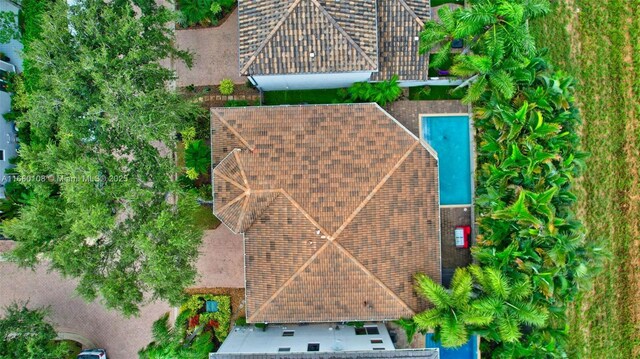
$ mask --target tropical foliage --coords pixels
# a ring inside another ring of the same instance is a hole
[[[4,316],[0,320],[0,358],[5,359],[65,359],[70,352],[70,348],[63,343],[54,341],[57,336],[56,332],[51,324],[46,321],[48,313],[45,309],[28,309],[25,304],[20,304],[14,303],[5,308]]]
[[[220,93],[223,95],[229,95],[233,94],[234,90],[234,84],[232,80],[228,79],[224,79],[220,82],[219,89]]]
[[[468,79],[460,86],[468,86],[464,101],[473,103],[477,145],[476,210],[479,232],[473,255],[479,266],[468,267],[469,275],[457,273],[448,291],[417,276],[419,291],[435,304],[435,308],[413,318],[420,328],[434,328],[445,345],[457,345],[472,333],[483,335],[484,351],[492,356],[506,358],[563,356],[567,325],[565,312],[568,305],[583,288],[587,287],[605,258],[595,239],[587,240],[584,228],[574,213],[576,198],[573,187],[575,179],[583,172],[585,154],[580,150],[579,117],[574,101],[575,84],[572,78],[552,69],[535,48],[526,20],[543,15],[549,10],[546,1],[521,1],[483,0],[472,2],[468,8],[452,11],[442,10],[442,24],[429,23],[421,37],[423,52],[434,46],[446,46],[454,39],[464,39],[467,46],[454,60],[452,72]],[[465,295],[455,301],[446,301],[457,292]],[[470,287],[459,285],[471,281]],[[431,28],[437,35],[427,33]]]
[[[198,25],[203,26],[207,26],[211,25],[216,26],[220,20],[227,14],[231,12],[235,6],[237,0],[178,0],[178,8],[180,12],[178,21],[182,27],[188,27]]]
[[[451,73],[468,79],[460,87],[469,86],[464,102],[469,103],[477,101],[484,92],[491,90],[503,99],[510,100],[515,93],[516,80],[526,80],[527,73],[521,73],[535,53],[535,42],[528,29],[528,21],[549,13],[549,0],[521,0],[517,1],[501,0],[477,0],[471,2],[471,6],[452,10],[448,7],[441,7],[438,12],[441,22],[428,21],[420,35],[420,51],[425,54],[438,45],[439,49],[430,66],[439,67],[447,61],[453,39],[462,40],[466,45],[462,52],[454,61]]]
[[[178,169],[169,154],[175,149],[175,134],[198,109],[198,105],[187,101],[167,88],[166,83],[174,78],[173,72],[159,65],[160,60],[173,56],[178,59],[189,60],[189,54],[173,49],[173,33],[166,25],[174,16],[172,12],[149,1],[119,1],[83,0],[72,6],[60,0],[34,19],[25,16],[25,80],[26,107],[16,116],[21,142],[20,159],[16,167],[30,196],[17,218],[3,222],[0,231],[18,243],[10,258],[23,266],[33,266],[43,260],[53,269],[78,280],[77,292],[88,301],[100,297],[108,308],[116,308],[128,315],[137,313],[139,304],[153,298],[162,298],[176,304],[184,299],[183,288],[192,283],[196,274],[194,266],[202,234],[192,220],[196,208],[195,197],[184,193],[174,179]],[[27,36],[26,29],[34,27],[36,23],[41,32]],[[29,141],[22,141],[25,133],[29,135]]]
[[[169,326],[167,314],[153,324],[153,342],[139,352],[140,359],[172,359],[176,358],[187,359],[206,359],[210,353],[215,351],[228,335],[230,328],[231,309],[229,296],[217,295],[197,295],[191,296],[180,308],[180,312],[173,327]],[[217,312],[206,312],[206,301],[217,301]]]
[[[397,75],[393,75],[391,79],[375,83],[363,82],[359,82],[355,83],[350,87],[340,92],[340,94],[346,102],[375,102],[382,106],[383,106],[398,99],[402,93],[402,89],[400,88]]]
[[[174,327],[169,326],[169,315],[166,314],[154,323],[152,328],[153,342],[139,352],[139,359],[172,359],[176,358],[187,359],[206,359],[214,347],[211,332],[206,332],[188,340],[185,323],[187,319],[187,314],[183,313],[176,318],[176,323]]]
[[[208,172],[211,162],[211,151],[209,146],[205,145],[202,140],[195,140],[190,143],[186,149],[185,154],[185,161],[187,168],[195,170],[198,174],[203,174]]]

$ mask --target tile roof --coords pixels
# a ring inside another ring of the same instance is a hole
[[[277,0],[245,1],[239,0],[239,53],[241,74],[277,74],[375,71],[378,65],[377,56],[377,34],[375,14],[376,8],[376,0]]]
[[[396,73],[401,80],[426,80],[428,73],[428,56],[419,56],[417,37],[425,22],[431,18],[430,0],[289,0],[279,1],[269,0],[253,1],[239,0],[239,52],[240,70],[243,75],[261,75],[369,71],[374,72],[373,81],[388,79]]]
[[[253,359],[344,359],[384,359],[388,358],[399,359],[408,359],[412,358],[427,359],[436,359],[440,358],[438,349],[428,349],[409,349],[399,350],[355,351],[335,352],[281,353],[274,353],[270,354],[264,353],[210,353],[210,359],[232,359],[236,358]]]
[[[428,55],[419,55],[419,41],[416,40],[426,21],[430,19],[430,0],[378,0],[379,44],[379,58],[380,64],[379,71],[372,76],[373,81],[386,80],[397,74],[400,80],[428,80]]]
[[[440,262],[437,160],[425,143],[402,127],[376,104],[222,108],[212,108],[214,175],[214,212],[232,231],[245,233],[247,317],[250,322],[309,322],[395,319],[422,310],[426,304],[415,295],[412,288],[412,275],[422,271],[440,281]]]

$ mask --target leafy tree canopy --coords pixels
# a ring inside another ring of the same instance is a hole
[[[4,316],[0,320],[0,359],[59,359],[66,358],[70,350],[64,343],[54,342],[57,334],[52,325],[46,321],[47,311],[42,309],[31,310],[26,307],[26,304],[20,304],[14,303],[5,308]]]
[[[73,7],[59,0],[40,18],[41,36],[32,40],[25,54],[25,60],[38,75],[34,87],[27,92],[27,110],[17,118],[18,125],[29,124],[31,141],[21,148],[21,160],[16,167],[30,196],[18,218],[2,223],[3,234],[18,241],[11,258],[23,266],[33,266],[43,258],[64,275],[80,279],[77,290],[85,299],[92,300],[100,296],[108,308],[116,308],[128,315],[137,313],[139,305],[148,299],[162,298],[176,304],[183,298],[182,288],[192,283],[196,274],[194,266],[201,234],[191,220],[196,204],[192,197],[182,192],[174,179],[177,169],[170,155],[175,146],[175,132],[185,127],[188,118],[194,118],[199,108],[166,88],[167,83],[174,78],[174,73],[158,64],[161,60],[173,57],[189,61],[189,55],[172,47],[173,33],[165,24],[174,17],[171,12],[150,0],[128,1],[79,0]]]

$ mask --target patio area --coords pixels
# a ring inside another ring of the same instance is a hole
[[[176,46],[182,50],[192,51],[194,63],[190,70],[183,62],[175,62],[174,67],[177,73],[177,87],[183,87],[191,85],[198,86],[217,85],[222,79],[229,78],[235,83],[242,84],[246,82],[246,78],[239,75],[238,47],[238,15],[236,9],[220,26],[211,28],[176,30]]]

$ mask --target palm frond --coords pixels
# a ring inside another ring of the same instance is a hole
[[[444,318],[443,314],[440,310],[433,308],[435,309],[428,310],[420,313],[414,316],[413,319],[418,328],[425,330],[433,329],[439,326],[443,322]]]
[[[438,308],[447,308],[452,306],[452,299],[450,295],[444,287],[439,284],[435,282],[429,277],[423,274],[418,274],[415,276],[416,282],[416,291],[422,295],[428,300],[432,303]]]
[[[451,283],[452,296],[453,300],[458,306],[461,304],[466,304],[469,300],[473,287],[473,283],[471,275],[466,268],[457,268],[454,273]]]
[[[500,70],[489,76],[489,81],[491,85],[503,98],[508,100],[513,98],[516,89],[514,80],[509,73],[503,70]]]
[[[466,326],[457,318],[451,316],[442,322],[441,327],[441,342],[444,347],[459,347],[466,343],[469,339],[469,334]]]
[[[522,333],[520,332],[518,324],[516,320],[508,316],[505,316],[498,319],[496,323],[498,332],[502,340],[506,342],[512,342],[517,341],[521,337]]]

